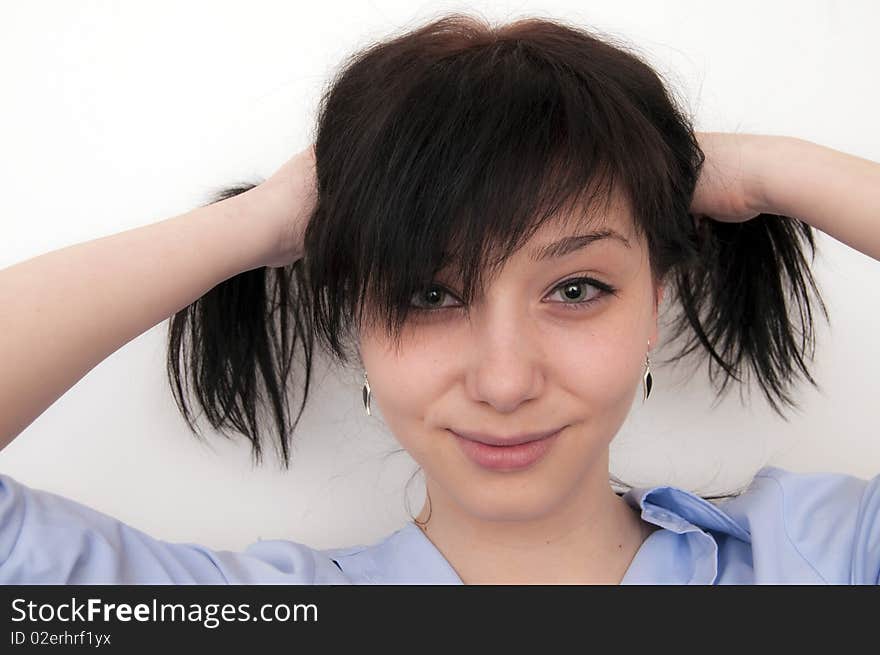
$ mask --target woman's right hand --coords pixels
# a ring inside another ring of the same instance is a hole
[[[306,226],[315,206],[317,195],[315,179],[315,161],[314,144],[304,150],[296,154],[267,179],[245,193],[251,200],[260,205],[259,215],[266,217],[270,238],[264,266],[275,268],[285,267],[304,256],[303,242]]]

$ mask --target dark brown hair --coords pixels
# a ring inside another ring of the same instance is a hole
[[[647,245],[653,281],[666,283],[680,311],[670,338],[689,337],[671,363],[697,350],[709,359],[709,374],[720,398],[730,380],[746,383],[744,371],[753,373],[774,410],[796,406],[788,387],[800,373],[816,387],[803,358],[813,355],[812,291],[828,317],[803,252],[816,250],[810,226],[794,218],[764,214],[742,224],[697,219],[688,211],[704,158],[688,116],[660,76],[626,43],[555,19],[529,18],[496,27],[477,17],[453,13],[364,49],[347,60],[321,99],[315,135],[317,203],[305,234],[305,257],[283,269],[255,269],[226,280],[170,319],[168,372],[179,408],[197,435],[182,382],[187,382],[214,429],[230,426],[250,438],[257,463],[262,456],[256,409],[270,409],[284,466],[289,466],[289,438],[300,418],[308,395],[315,339],[343,365],[351,360],[356,332],[366,322],[379,322],[395,340],[413,308],[412,299],[446,263],[454,264],[462,282],[459,298],[467,307],[489,276],[547,220],[561,212],[581,212],[583,224],[591,220],[586,210],[609,200],[612,190],[623,192],[631,207],[636,233]],[[287,410],[291,371],[303,372],[301,404],[291,427]],[[244,184],[220,190],[213,203],[255,186]],[[297,343],[303,359],[293,363]]]

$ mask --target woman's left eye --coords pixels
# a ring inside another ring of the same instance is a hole
[[[564,282],[554,288],[553,294],[561,293],[564,300],[560,303],[566,309],[578,310],[601,300],[606,296],[610,294],[614,294],[617,290],[609,285],[592,278],[581,277],[571,279]],[[579,299],[586,291],[580,291],[586,287],[591,287],[598,289],[598,293],[584,299]]]

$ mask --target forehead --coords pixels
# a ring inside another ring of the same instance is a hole
[[[523,249],[531,255],[565,255],[564,251],[547,250],[546,246],[562,238],[579,235],[594,236],[593,242],[601,242],[629,247],[634,246],[635,237],[634,220],[627,202],[617,197],[606,204],[602,203],[587,210],[560,212],[541,225],[529,239]],[[541,260],[541,256],[531,258]]]
[[[633,222],[634,218],[630,201],[627,195],[620,190],[619,185],[615,185],[610,193],[591,197],[584,203],[558,211],[540,227],[534,236],[558,236],[575,230],[606,227],[622,233],[629,238],[632,234]]]
[[[634,219],[628,199],[623,194],[615,193],[605,198],[594,200],[589,207],[558,212],[541,224],[511,257],[526,260],[529,264],[547,262],[596,244],[592,249],[630,251],[634,254],[638,248]]]

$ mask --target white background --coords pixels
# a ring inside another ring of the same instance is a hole
[[[317,99],[344,58],[362,47],[455,9],[502,21],[533,15],[562,18],[633,42],[688,102],[699,130],[793,135],[880,162],[877,26],[880,22],[880,4],[869,1],[738,2],[734,3],[621,1],[417,3],[411,1],[325,2],[7,2],[0,23],[0,183],[2,190],[0,268],[54,249],[176,216],[206,202],[210,192],[228,184],[265,177],[311,141]],[[252,469],[247,439],[231,442],[213,434],[207,447],[192,437],[174,403],[164,371],[166,321],[127,344],[91,371],[0,453],[0,470],[29,485],[62,494],[110,514],[159,538],[238,550],[258,539],[285,538],[322,548],[372,542],[408,521],[404,487],[417,466],[405,452],[385,457],[398,445],[378,416],[366,417],[361,406],[360,370],[335,370],[319,359],[311,398],[297,433],[292,470],[284,473],[272,457],[261,469]],[[813,371],[823,392],[804,386],[798,396],[804,410],[785,423],[772,412],[756,387],[750,404],[742,405],[736,388],[713,410],[705,363],[691,379],[680,370],[653,365],[655,389],[646,406],[638,404],[611,447],[613,473],[634,484],[670,483],[708,494],[734,490],[766,463],[798,471],[837,471],[867,477],[880,473],[880,433],[877,410],[880,310],[880,263],[820,233],[814,270],[833,324],[817,323],[817,356]],[[410,510],[417,513],[424,494],[419,475],[409,485]]]

